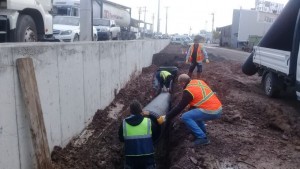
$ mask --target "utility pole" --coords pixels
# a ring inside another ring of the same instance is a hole
[[[92,10],[92,0],[80,0],[80,34],[79,39],[80,37],[80,41],[92,41],[93,34],[92,20],[93,15]]]
[[[139,29],[140,27],[140,19],[142,11],[141,12],[141,7],[139,7],[139,12],[138,10],[139,18]]]
[[[214,13],[210,14],[212,15],[212,34],[214,30]]]
[[[147,8],[145,5],[144,10],[144,24],[143,33],[143,37],[145,37],[146,27],[146,18]]]
[[[157,22],[157,33],[159,33],[160,29],[160,0],[158,0],[158,9]]]
[[[166,9],[166,25],[165,32],[166,36],[168,33],[167,33],[168,19],[168,8],[170,7],[165,7]]]
[[[152,24],[151,28],[152,36],[154,32],[154,22],[155,16],[153,12],[152,20]]]

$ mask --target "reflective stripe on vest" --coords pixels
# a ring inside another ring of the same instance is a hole
[[[207,85],[204,81],[200,80],[191,80],[190,82],[185,89],[187,91],[193,96],[193,100],[191,101],[190,106],[196,107],[199,108],[206,110],[213,111],[220,110],[218,109],[222,108],[222,104],[214,93]]]
[[[172,74],[167,71],[162,71],[161,70],[160,75],[163,79],[165,81],[168,76]]]
[[[196,61],[199,62],[203,61],[204,58],[201,50],[202,49],[202,45],[200,44],[198,44],[197,52]],[[194,43],[191,47],[190,56],[189,57],[189,61],[192,62],[192,55],[194,51]]]
[[[142,122],[138,125],[136,126],[132,126],[125,121],[126,119],[123,120],[123,134],[125,142],[125,147],[124,145],[125,151],[125,156],[142,156],[147,155],[154,154],[154,150],[152,138],[151,121],[149,118],[144,118]]]

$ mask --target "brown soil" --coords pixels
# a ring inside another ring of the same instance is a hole
[[[193,147],[191,144],[194,138],[186,127],[179,119],[180,115],[172,121],[168,131],[168,136],[164,142],[163,150],[157,148],[157,156],[158,168],[183,168],[190,169],[205,168],[209,169],[218,168],[262,168],[269,169],[278,168],[295,169],[300,167],[300,105],[291,94],[285,94],[279,99],[272,99],[268,98],[264,95],[260,86],[260,78],[256,76],[248,77],[241,72],[241,62],[228,61],[221,58],[210,55],[210,63],[204,65],[202,77],[217,94],[223,104],[223,114],[221,119],[207,122],[208,137],[211,141],[210,145],[199,147]],[[116,97],[113,103],[104,110],[98,110],[95,115],[92,122],[87,129],[93,133],[84,143],[76,144],[77,138],[72,141],[63,149],[59,147],[55,147],[51,157],[56,168],[71,169],[122,168],[123,160],[122,144],[118,141],[118,129],[122,118],[128,115],[128,105],[132,99],[138,99],[144,106],[151,101],[152,77],[153,73],[158,67],[153,65],[144,69],[141,75],[132,79],[127,85]],[[179,55],[175,59],[180,73],[187,73],[189,66],[182,63],[184,55],[180,55],[182,51],[180,46],[170,45],[155,57],[174,57],[174,55]],[[182,90],[175,84],[172,100],[172,107],[180,101]],[[108,113],[115,108],[118,103],[124,105],[116,120],[108,117]],[[162,151],[166,152],[162,157]]]

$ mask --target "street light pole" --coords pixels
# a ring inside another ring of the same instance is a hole
[[[166,9],[166,24],[165,33],[167,36],[168,32],[167,34],[168,22],[168,8],[170,7],[165,7]]]
[[[210,14],[212,15],[212,34],[214,30],[214,13]]]
[[[157,33],[159,33],[160,29],[160,0],[158,0],[158,9],[157,22]]]

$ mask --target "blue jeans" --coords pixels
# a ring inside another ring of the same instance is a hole
[[[222,110],[217,111],[212,113],[213,114],[205,113],[202,109],[198,109],[196,108],[184,113],[181,117],[181,119],[186,125],[193,133],[196,137],[197,138],[206,138],[206,129],[204,121],[217,119],[220,118],[222,111]]]

